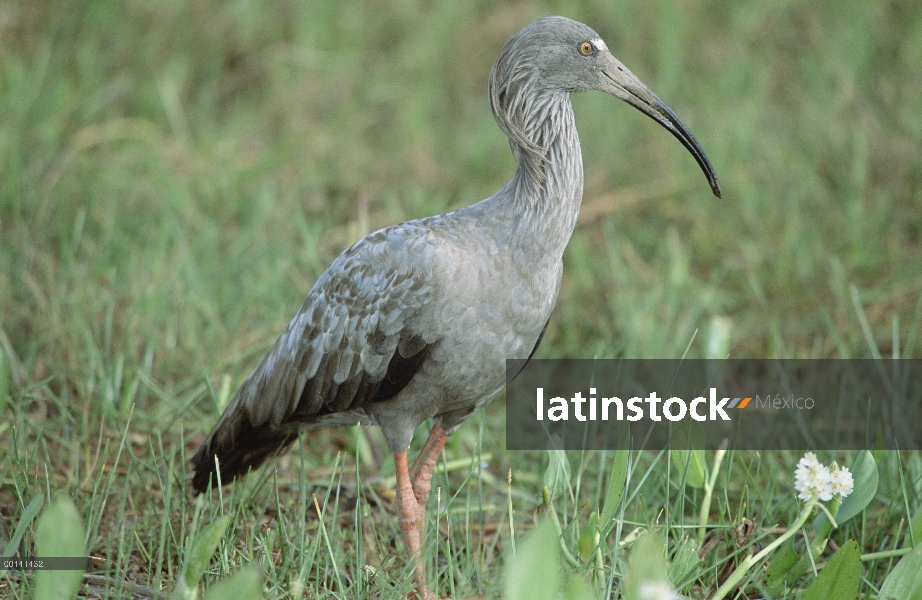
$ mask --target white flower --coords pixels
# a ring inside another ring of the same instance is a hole
[[[673,589],[670,584],[664,581],[646,582],[640,585],[638,592],[640,600],[681,600],[681,598]]]
[[[848,468],[835,466],[831,472],[831,477],[830,486],[833,494],[838,494],[843,498],[849,495],[854,489],[854,480]]]
[[[831,499],[834,493],[831,483],[832,475],[828,467],[818,462],[813,452],[807,452],[798,463],[795,473],[795,489],[799,492],[798,497],[803,500],[809,500],[815,497],[823,501],[827,501]]]
[[[807,468],[815,466],[820,464],[813,452],[806,452],[804,456],[800,460],[797,466],[797,470],[800,470],[802,468]]]

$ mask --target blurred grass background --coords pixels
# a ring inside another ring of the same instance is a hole
[[[616,56],[675,109],[697,135],[722,180],[724,200],[713,198],[694,160],[674,138],[640,113],[602,93],[573,96],[586,171],[583,213],[569,249],[559,304],[540,357],[666,357],[728,355],[739,357],[922,356],[922,7],[913,2],[717,2],[713,0],[511,3],[379,0],[365,3],[240,1],[3,1],[0,6],[0,344],[10,365],[11,399],[0,424],[1,481],[4,515],[11,520],[27,489],[42,493],[47,483],[33,462],[50,456],[48,486],[69,490],[95,506],[94,470],[125,444],[151,456],[118,477],[154,477],[151,464],[167,465],[179,477],[183,431],[197,442],[214,421],[217,401],[236,387],[282,330],[319,274],[345,246],[378,227],[459,207],[491,195],[511,178],[515,163],[487,108],[486,81],[493,59],[509,37],[537,17],[560,13],[596,28]],[[453,441],[455,459],[476,447],[501,448],[503,411],[498,401]],[[312,443],[318,465],[352,441],[332,433]],[[123,497],[122,506],[162,505],[160,499]],[[170,576],[169,557],[147,562]]]

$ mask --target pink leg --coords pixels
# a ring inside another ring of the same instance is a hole
[[[424,508],[431,490],[432,474],[440,453],[446,442],[447,436],[443,434],[439,424],[434,424],[430,434],[427,440],[409,471],[410,478],[416,499],[420,506]]]
[[[431,490],[432,474],[439,455],[447,439],[439,425],[435,423],[429,436],[412,467],[408,468],[407,452],[395,454],[395,462],[397,485],[396,499],[400,526],[411,560],[416,561],[414,580],[417,586],[417,597],[423,600],[438,600],[435,595],[430,596],[426,583],[422,560],[421,546],[424,527],[424,509]]]
[[[399,523],[411,561],[415,561],[414,581],[417,587],[417,597],[423,600],[431,600],[425,581],[425,577],[422,563],[421,546],[424,518],[423,506],[418,503],[410,478],[406,451],[394,456],[395,461],[397,485],[396,496],[396,502],[399,515]]]

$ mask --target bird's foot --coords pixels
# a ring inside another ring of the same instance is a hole
[[[416,590],[414,592],[410,592],[407,596],[408,600],[440,600],[438,596],[429,592],[427,587],[424,582],[422,585],[418,585]]]

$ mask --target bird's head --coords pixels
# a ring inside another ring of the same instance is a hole
[[[596,32],[584,24],[562,17],[546,17],[525,27],[505,44],[490,73],[490,103],[499,121],[501,116],[510,121],[515,114],[547,92],[570,93],[597,90],[609,93],[635,107],[658,122],[669,131],[689,150],[704,172],[715,195],[721,197],[721,189],[713,168],[699,143],[685,124],[671,108],[612,55],[605,43]],[[515,142],[516,130],[507,130],[509,123],[499,123]]]

